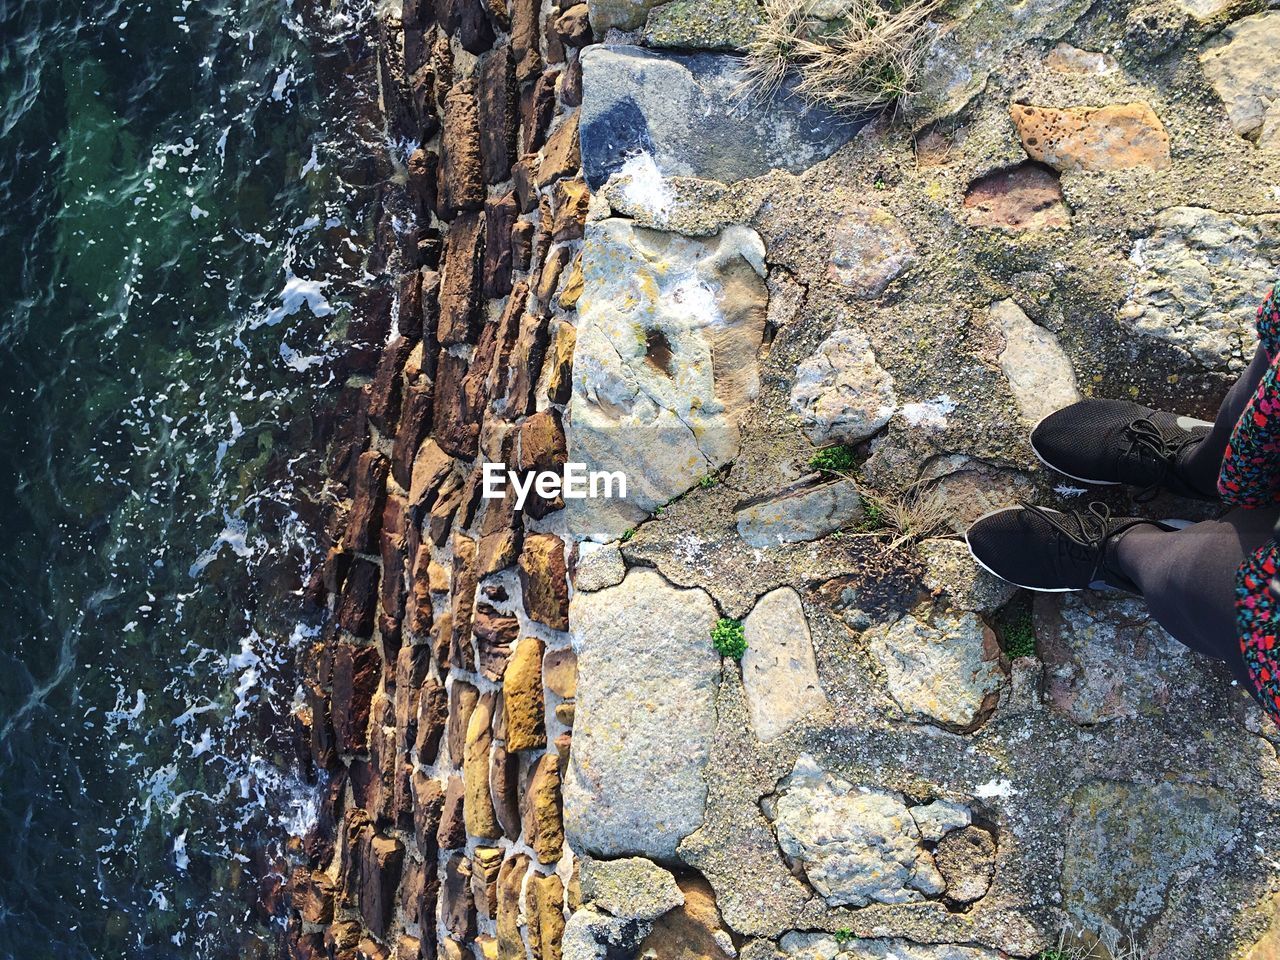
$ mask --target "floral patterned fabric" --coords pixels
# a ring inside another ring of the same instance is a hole
[[[1257,333],[1271,363],[1237,423],[1227,447],[1219,477],[1218,490],[1225,503],[1248,508],[1260,508],[1280,503],[1280,307],[1274,287],[1258,310]],[[1276,650],[1280,620],[1269,584],[1276,575],[1278,558],[1275,539],[1246,558],[1237,573],[1236,602],[1237,619],[1244,662],[1262,704],[1274,721],[1280,724],[1280,650]]]

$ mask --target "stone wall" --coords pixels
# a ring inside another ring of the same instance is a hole
[[[402,181],[387,192],[378,245],[369,263],[373,293],[352,330],[337,435],[331,451],[333,509],[327,529],[328,555],[308,592],[327,611],[325,635],[307,657],[304,708],[314,763],[328,778],[323,808],[291,881],[290,950],[299,957],[426,958],[478,955],[558,960],[566,908],[577,906],[576,866],[564,843],[560,797],[574,714],[576,664],[567,633],[568,592],[561,502],[534,498],[523,511],[481,496],[479,462],[499,462],[518,472],[559,468],[565,457],[564,421],[574,344],[573,306],[581,287],[579,252],[588,194],[578,168],[579,49],[592,37],[584,8],[543,10],[535,0],[510,4],[409,2],[380,21],[379,82],[390,135],[407,145]]]
[[[1040,468],[1025,437],[1042,415],[1084,396],[1121,397],[1204,417],[1251,354],[1251,310],[1276,274],[1279,165],[1272,128],[1280,13],[1232,0],[1094,4],[1079,0],[947,4],[936,16],[918,94],[893,113],[850,120],[804,105],[784,90],[769,100],[742,98],[738,56],[763,13],[754,0],[438,3],[384,21],[382,91],[392,130],[414,145],[385,217],[399,245],[371,274],[399,277],[345,392],[347,416],[333,454],[332,548],[312,591],[329,612],[327,634],[310,659],[305,709],[316,764],[331,777],[323,812],[292,882],[291,942],[298,956],[924,960],[1034,959],[1066,937],[1096,957],[1264,960],[1280,945],[1280,767],[1275,730],[1223,669],[1178,646],[1132,597],[1022,595],[975,569],[958,534],[983,512],[1025,499],[1065,509],[1103,498],[1116,512],[1205,518],[1213,508],[1170,497],[1136,506],[1117,490],[1088,494]],[[522,472],[568,460],[628,473],[625,499],[512,504],[479,499],[477,464],[498,461]],[[711,638],[725,620],[741,622],[746,654],[723,657]]]

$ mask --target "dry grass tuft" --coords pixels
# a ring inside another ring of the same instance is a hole
[[[859,485],[859,492],[864,501],[872,505],[883,519],[886,530],[894,536],[887,549],[893,550],[910,543],[929,538],[945,526],[948,518],[948,507],[940,492],[935,489],[916,488],[899,495],[883,495]]]
[[[886,6],[876,0],[849,0],[846,13],[834,27],[811,15],[815,0],[763,0],[764,16],[746,56],[746,86],[763,96],[773,95],[792,72],[797,78],[795,92],[808,100],[842,112],[861,113],[910,95],[925,49],[929,15],[941,6],[943,0],[885,0]]]

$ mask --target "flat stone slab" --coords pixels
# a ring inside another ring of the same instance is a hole
[[[762,742],[772,741],[805,716],[824,707],[827,701],[819,679],[810,631],[798,594],[791,587],[783,587],[770,592],[760,599],[743,623],[747,648],[742,660],[743,681],[752,728]]]
[[[731,182],[759,176],[778,168],[797,173],[830,156],[865,124],[866,119],[849,119],[812,105],[785,90],[768,101],[744,91],[740,58],[725,54],[663,55],[632,46],[595,45],[582,52],[584,94],[580,124],[582,163],[588,183],[596,190],[630,158],[644,152],[652,156],[661,174]]]
[[[639,856],[668,861],[675,859],[677,844],[703,823],[707,789],[705,777],[716,723],[715,696],[722,664],[709,635],[718,615],[709,596],[700,589],[677,589],[652,569],[635,569],[619,585],[594,593],[575,595],[570,612],[579,669],[578,697],[570,763],[563,794],[565,829],[572,848],[579,854],[603,858]]]

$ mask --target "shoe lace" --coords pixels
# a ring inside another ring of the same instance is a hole
[[[1100,571],[1104,569],[1109,545],[1117,535],[1147,521],[1139,520],[1117,525],[1110,508],[1106,504],[1094,501],[1086,509],[1064,512],[1050,511],[1031,503],[1023,503],[1024,508],[1032,512],[1060,534],[1059,548],[1074,560],[1092,563],[1091,580],[1096,580]]]
[[[1154,499],[1171,475],[1175,473],[1180,458],[1185,451],[1199,442],[1200,437],[1193,435],[1175,439],[1167,436],[1151,418],[1137,418],[1125,427],[1125,435],[1129,442],[1129,453],[1142,452],[1158,464],[1158,473],[1154,480],[1134,496],[1134,502],[1145,503]]]

